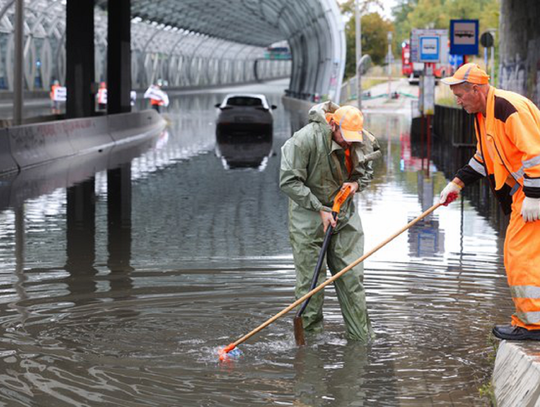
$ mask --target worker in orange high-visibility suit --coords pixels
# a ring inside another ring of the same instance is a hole
[[[167,94],[161,89],[162,85],[162,81],[159,79],[156,85],[151,85],[146,91],[143,98],[150,99],[150,103],[152,108],[160,114],[161,106],[167,107],[169,104],[169,99]]]
[[[59,88],[61,88],[60,84],[58,80],[54,80],[52,85],[51,87],[50,96],[52,112],[54,114],[59,114],[60,112],[60,102],[57,93]]]
[[[447,204],[456,198],[462,188],[482,177],[487,176],[506,213],[511,213],[504,246],[504,262],[511,293],[516,311],[512,317],[511,325],[498,325],[493,328],[493,334],[498,338],[510,340],[540,340],[540,111],[530,100],[516,93],[497,89],[489,85],[489,76],[475,64],[469,63],[459,68],[452,77],[442,79],[443,83],[449,84],[458,102],[469,114],[475,114],[475,123],[477,142],[477,151],[468,164],[459,170],[454,178],[441,192],[440,203]]]

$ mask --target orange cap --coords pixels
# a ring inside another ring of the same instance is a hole
[[[362,112],[357,108],[353,106],[343,106],[338,109],[332,114],[327,114],[326,117],[327,121],[334,120],[340,127],[344,140],[351,142],[359,142],[363,141],[363,137],[362,133],[364,120]]]
[[[477,64],[473,63],[468,63],[463,65],[456,71],[452,77],[448,77],[441,80],[444,83],[448,85],[455,85],[466,82],[473,84],[488,84],[490,78],[485,71],[480,68]]]

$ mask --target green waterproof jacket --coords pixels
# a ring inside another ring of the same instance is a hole
[[[331,211],[334,198],[344,183],[356,181],[359,186],[358,192],[363,191],[372,179],[372,161],[381,156],[380,148],[376,138],[364,129],[363,134],[363,142],[354,142],[351,147],[353,166],[353,170],[349,177],[346,169],[344,150],[332,138],[331,128],[326,119],[325,114],[334,112],[340,107],[330,101],[312,107],[309,113],[309,123],[297,132],[283,145],[280,172],[280,189],[290,197],[289,216],[289,231],[298,238],[302,235],[311,240],[315,236],[324,234],[319,210]],[[348,199],[341,209],[335,234],[349,222],[355,223],[357,230],[362,230],[359,217],[355,213],[355,206],[352,199]]]

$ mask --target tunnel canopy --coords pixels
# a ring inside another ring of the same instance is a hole
[[[345,64],[345,44],[344,27],[336,0],[142,0],[131,0],[132,17],[153,24],[157,24],[165,29],[181,29],[201,38],[205,42],[215,42],[216,48],[224,45],[218,41],[211,41],[218,39],[248,46],[265,47],[280,41],[287,41],[291,50],[293,61],[290,90],[294,97],[309,98],[317,94],[334,98],[338,98]],[[105,10],[107,6],[107,0],[97,0],[96,4]]]
[[[296,98],[313,99],[316,95],[338,100],[345,60],[345,44],[344,27],[336,0],[131,0],[131,76],[133,89],[144,89],[159,78],[168,86],[175,88],[191,88],[238,84],[290,76],[289,93]],[[66,3],[73,0],[25,0],[25,18],[24,72],[25,88],[31,90],[48,89],[54,79],[64,84],[66,75]],[[0,89],[13,90],[14,31],[15,15],[14,0],[0,0]],[[95,62],[95,81],[107,81],[107,10],[108,0],[96,0],[94,16]],[[277,48],[286,51],[273,53]]]

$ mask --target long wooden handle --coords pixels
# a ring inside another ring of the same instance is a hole
[[[226,349],[231,350],[251,337],[300,304],[308,298],[312,296],[334,281],[354,267],[376,252],[405,231],[430,214],[443,204],[437,203],[391,236],[358,259],[312,290],[278,313],[256,328],[233,343],[229,344]]]

